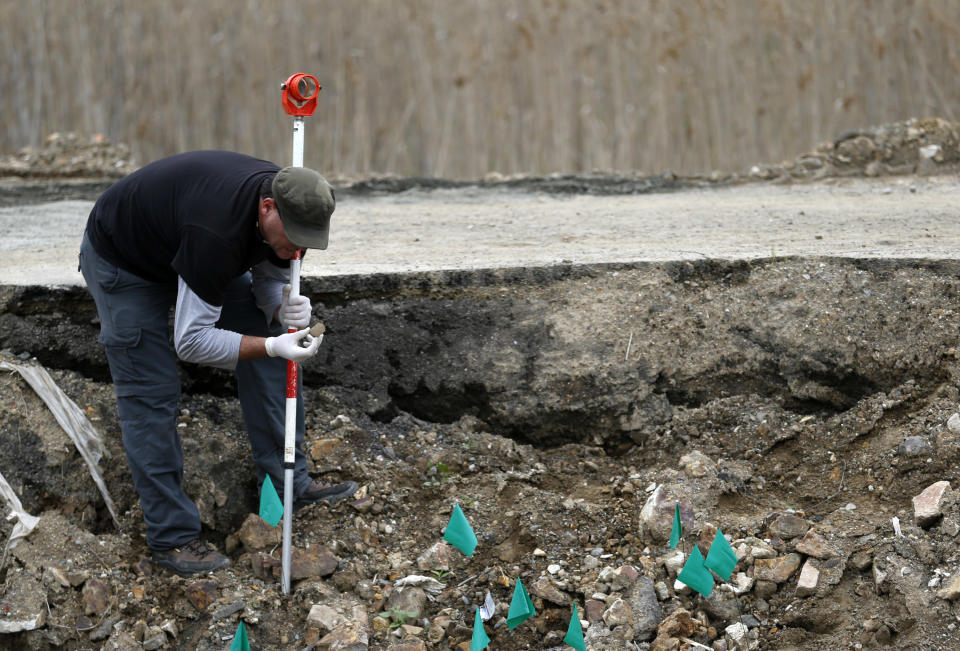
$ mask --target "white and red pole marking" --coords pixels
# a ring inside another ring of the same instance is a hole
[[[294,470],[296,457],[296,439],[298,384],[298,363],[288,360],[287,365],[284,446],[284,484],[282,546],[282,594],[290,594],[290,581]],[[293,130],[292,167],[303,167],[304,137],[304,117],[312,115],[317,105],[317,96],[320,89],[316,77],[302,73],[293,74],[282,86],[282,103],[285,111],[294,117]],[[290,300],[300,295],[301,250],[297,250],[290,262]],[[295,332],[296,328],[290,328],[287,332]]]

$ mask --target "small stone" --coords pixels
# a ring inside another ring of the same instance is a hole
[[[45,582],[58,584],[59,586],[67,588],[71,587],[71,583],[65,574],[60,568],[53,566],[47,566],[44,571],[44,576]]]
[[[163,622],[160,627],[162,631],[163,631],[171,637],[175,639],[179,636],[179,629],[175,621],[168,619]]]
[[[761,599],[766,599],[777,593],[777,585],[775,582],[766,580],[756,580],[754,587],[754,594]]]
[[[311,546],[310,548],[304,549],[295,548],[291,550],[290,575],[291,580],[299,580],[314,577],[324,577],[333,574],[339,565],[339,559],[324,546]]]
[[[956,413],[950,416],[947,422],[947,426],[950,431],[956,432],[960,432],[960,414]]]
[[[266,522],[256,514],[250,513],[247,516],[236,535],[247,551],[257,551],[270,548],[276,546],[281,539],[281,532],[278,527],[273,527]]]
[[[616,599],[604,612],[602,617],[604,622],[610,629],[620,625],[632,625],[633,621],[633,615],[627,602],[622,599]]]
[[[585,603],[585,614],[588,621],[593,624],[603,620],[603,613],[606,608],[606,605],[604,601],[593,599],[588,599]]]
[[[882,586],[888,576],[887,572],[883,571],[875,564],[873,566],[873,571],[875,587],[878,589]]]
[[[957,521],[949,517],[944,517],[941,523],[941,532],[950,537],[956,537],[959,532],[960,534],[960,525],[958,525]]]
[[[660,601],[666,601],[669,597],[669,591],[668,587],[666,583],[662,581],[659,581],[655,583],[654,587],[657,597]]]
[[[686,560],[685,554],[678,548],[675,553],[665,559],[664,564],[669,576],[674,577],[681,571]]]
[[[716,473],[716,466],[711,459],[701,452],[695,450],[680,457],[680,467],[689,475],[693,477],[703,477],[707,475]]]
[[[947,585],[936,593],[939,598],[952,601],[960,598],[960,572],[952,577],[950,581]]]
[[[450,571],[451,555],[451,548],[445,541],[439,541],[434,544],[423,554],[417,558],[417,567],[421,570],[428,571],[433,570],[446,571]]]
[[[373,618],[373,622],[372,627],[375,633],[384,633],[390,630],[390,623],[389,618],[377,615],[379,616]]]
[[[796,551],[800,553],[820,559],[832,558],[840,555],[839,550],[830,545],[826,539],[816,531],[811,529],[804,536],[796,546]]]
[[[748,635],[749,631],[747,626],[740,622],[727,626],[724,631],[725,639],[729,649],[744,650],[748,648],[749,639]]]
[[[85,614],[90,615],[100,615],[104,613],[108,607],[110,595],[110,590],[103,582],[93,576],[86,581],[82,590],[82,595],[84,604]]]
[[[420,627],[413,625],[407,624],[403,624],[400,628],[404,636],[412,636],[414,637],[421,634],[424,629]]]
[[[368,634],[365,624],[358,621],[349,621],[339,626],[321,639],[318,645],[321,648],[333,650],[343,650],[366,649],[368,646]]]
[[[698,633],[703,626],[700,622],[692,617],[690,612],[681,607],[675,610],[662,620],[659,624],[657,630],[657,637],[688,638],[692,637]]]
[[[316,627],[323,632],[329,632],[345,621],[345,618],[333,608],[324,604],[314,604],[309,611],[307,618],[307,625]]]
[[[813,594],[816,590],[819,578],[819,571],[812,559],[808,559],[804,564],[802,568],[797,582],[796,595],[799,597],[804,597]]]
[[[908,457],[916,457],[928,453],[930,446],[929,442],[923,437],[917,436],[909,436],[902,441],[897,449],[897,453],[901,456]]]
[[[167,641],[166,634],[157,626],[150,626],[146,632],[142,644],[142,648],[146,651],[154,651],[165,645]]]
[[[740,595],[748,593],[753,587],[755,582],[754,578],[749,576],[743,572],[737,572],[731,579],[730,585],[735,594]]]
[[[539,557],[544,557],[548,554],[545,551],[539,548],[537,548],[533,551],[533,555]]]
[[[946,498],[952,489],[948,481],[938,481],[928,487],[913,499],[914,514],[917,525],[924,528],[933,524],[942,514],[942,509]]]
[[[349,501],[349,506],[361,513],[366,513],[370,511],[374,505],[374,500],[369,497],[364,497],[350,502]]]
[[[873,561],[872,549],[862,549],[856,551],[850,555],[848,562],[852,568],[858,571],[864,571],[872,565]]]
[[[633,584],[638,579],[639,575],[638,571],[633,566],[625,565],[614,571],[610,578],[609,582],[614,590],[621,590]]]

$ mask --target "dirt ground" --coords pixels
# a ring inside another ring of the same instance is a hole
[[[476,610],[490,593],[496,609],[485,625],[493,649],[561,649],[574,603],[590,649],[767,649],[952,648],[960,616],[960,506],[952,490],[960,458],[960,357],[956,320],[960,281],[954,125],[926,120],[848,135],[794,162],[701,179],[491,179],[472,185],[402,180],[344,181],[339,216],[362,234],[342,236],[343,252],[311,267],[303,283],[328,331],[321,354],[305,366],[308,457],[315,476],[356,480],[362,487],[350,504],[306,507],[294,519],[295,579],[291,596],[280,592],[278,532],[258,519],[253,468],[230,375],[184,364],[180,430],[185,456],[185,486],[200,508],[206,538],[231,555],[232,568],[185,580],[150,565],[137,499],[126,469],[113,397],[90,300],[69,276],[68,235],[108,177],[97,181],[20,177],[2,183],[5,255],[0,267],[0,358],[17,364],[42,364],[99,431],[107,454],[99,465],[120,518],[116,528],[85,464],[43,402],[15,372],[0,371],[0,471],[39,526],[7,554],[0,570],[0,649],[226,649],[243,620],[253,649],[468,649]],[[738,555],[733,577],[703,598],[674,580],[695,544],[706,554],[719,527]],[[21,267],[39,247],[33,238],[12,244],[10,217],[31,207],[53,226],[53,277]],[[455,504],[459,504],[479,539],[470,558],[441,540]],[[537,614],[512,630],[505,621],[517,579],[529,590]],[[676,551],[667,544],[677,504],[685,533]]]

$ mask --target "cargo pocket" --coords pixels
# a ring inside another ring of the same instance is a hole
[[[131,352],[139,345],[141,336],[141,328],[135,327],[107,328],[104,323],[98,339],[104,345],[112,376],[119,396],[124,394],[123,388],[132,385],[139,385],[142,381],[138,367]]]

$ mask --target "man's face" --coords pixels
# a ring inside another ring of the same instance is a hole
[[[269,198],[265,198],[260,201],[259,209],[260,213],[260,231],[263,238],[273,250],[280,259],[288,260],[293,258],[302,247],[298,247],[287,238],[274,200]]]

